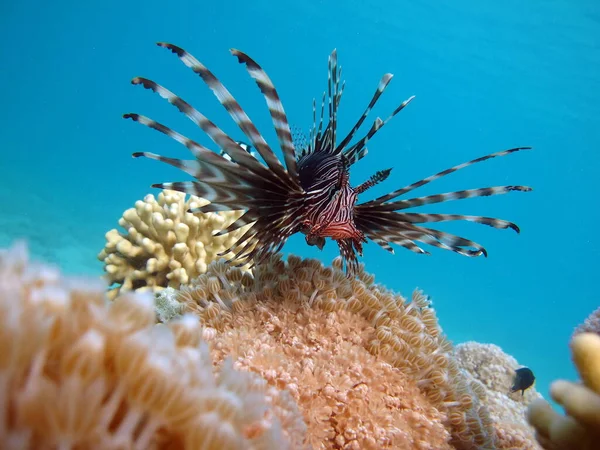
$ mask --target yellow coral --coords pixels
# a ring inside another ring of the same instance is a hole
[[[167,325],[156,325],[153,301],[151,294],[127,293],[110,302],[104,297],[104,286],[87,281],[63,280],[55,269],[29,264],[24,246],[0,253],[0,440],[3,449],[171,449],[288,449],[296,440],[303,440],[304,426],[296,406],[287,394],[270,387],[258,375],[237,372],[227,360],[215,376],[204,337],[210,337],[193,316],[185,315]]]
[[[600,438],[600,334],[582,332],[574,336],[571,342],[571,346],[574,362],[582,379],[582,384],[574,383],[562,380],[555,381],[551,386],[551,394],[554,400],[564,407],[567,415],[563,416],[559,414],[545,401],[537,401],[531,404],[528,413],[529,422],[537,429],[539,443],[547,449],[560,450],[589,450],[598,449]]]
[[[209,204],[206,200],[191,195],[186,202],[184,194],[176,191],[164,190],[159,194],[157,199],[152,195],[147,195],[143,201],[137,201],[134,208],[127,209],[118,223],[124,229],[124,233],[114,229],[107,231],[105,248],[99,253],[98,259],[104,262],[107,281],[113,286],[109,294],[112,299],[120,292],[149,290],[155,292],[167,287],[177,288],[182,284],[187,284],[191,279],[204,272],[211,261],[220,258],[219,254],[229,248],[247,229],[248,225],[222,236],[214,236],[215,232],[225,228],[242,215],[241,211],[190,214],[187,210]],[[233,256],[227,253],[226,258]]]
[[[221,262],[212,263],[207,271],[181,290],[179,297],[189,311],[195,313],[204,325],[214,330],[213,351],[218,359],[233,353],[239,366],[260,373],[273,384],[292,392],[304,414],[314,448],[448,448],[450,442],[458,449],[494,448],[495,432],[486,408],[481,401],[484,391],[479,384],[466,379],[452,355],[452,346],[444,336],[428,300],[418,290],[409,301],[374,283],[374,277],[360,269],[356,280],[349,280],[341,269],[341,260],[337,257],[332,267],[324,267],[321,262],[290,256],[286,263],[276,256],[255,268],[253,277]]]

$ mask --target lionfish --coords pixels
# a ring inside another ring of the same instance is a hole
[[[207,205],[189,210],[193,214],[243,209],[244,215],[215,235],[223,235],[250,224],[249,228],[222,256],[232,251],[234,256],[227,263],[257,265],[271,254],[280,251],[290,236],[299,232],[304,234],[307,244],[323,248],[327,237],[337,242],[348,276],[355,274],[364,244],[369,238],[387,251],[395,253],[390,244],[395,244],[417,253],[428,254],[419,244],[426,244],[470,257],[488,255],[484,247],[468,239],[424,226],[429,223],[449,221],[468,221],[488,225],[494,228],[520,230],[515,223],[496,218],[470,215],[405,212],[410,208],[453,200],[503,194],[513,191],[531,191],[530,187],[512,185],[472,189],[405,199],[397,198],[431,182],[470,165],[531,148],[519,147],[493,153],[455,166],[369,201],[357,204],[357,196],[389,177],[391,169],[378,171],[359,186],[351,186],[349,179],[351,166],[368,154],[366,144],[391,119],[407,106],[414,96],[404,101],[384,120],[377,117],[364,136],[352,143],[353,138],[392,79],[392,74],[384,74],[370,102],[356,123],[342,139],[338,140],[337,130],[338,110],[345,83],[340,84],[341,70],[338,66],[336,49],[330,54],[328,66],[328,88],[321,101],[318,128],[316,102],[313,98],[313,124],[303,146],[292,137],[292,132],[279,95],[273,83],[261,66],[248,55],[234,48],[230,51],[246,69],[264,96],[283,156],[284,166],[234,97],[209,69],[184,49],[161,41],[158,46],[168,49],[203,80],[239,127],[250,144],[236,141],[188,103],[164,87],[146,78],[136,77],[131,82],[153,91],[168,101],[206,133],[220,149],[220,154],[145,116],[130,113],[123,116],[165,134],[187,147],[194,156],[195,160],[181,160],[146,152],[137,152],[132,155],[158,160],[180,169],[192,176],[195,180],[154,184],[154,188],[170,189],[202,197],[210,201]],[[328,122],[323,126],[326,106]]]

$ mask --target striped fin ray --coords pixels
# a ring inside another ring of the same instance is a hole
[[[398,214],[399,221],[400,220],[412,223],[430,223],[452,221],[467,221],[487,225],[497,229],[505,229],[509,228],[519,233],[520,229],[515,223],[505,220],[491,217],[454,214],[440,214],[418,213],[394,213],[392,214]]]
[[[368,151],[369,150],[365,147],[359,151],[356,149],[354,149],[346,154],[345,155],[346,160],[348,161],[348,165],[350,166],[352,165],[367,155]]]
[[[343,152],[347,154],[354,152],[361,151],[371,138],[385,125],[396,115],[408,105],[416,96],[411,96],[400,104],[385,120],[381,120],[379,117],[375,120],[367,134],[355,144],[351,147]]]
[[[357,205],[356,210],[363,210],[390,211],[396,211],[426,205],[440,203],[449,201],[488,196],[505,194],[512,191],[516,191],[527,192],[532,190],[529,186],[510,185],[502,186],[480,188],[456,191],[440,194],[436,194],[414,198],[387,203],[371,205]]]
[[[319,124],[317,129],[316,120],[316,99],[313,99],[313,127],[311,131],[311,139],[310,144],[306,152],[306,154],[316,151],[319,142],[320,142],[322,134],[322,128],[324,120],[324,115],[326,96],[326,92],[323,92],[321,103],[321,108],[319,118]]]
[[[393,254],[395,253],[394,249],[389,245],[389,243],[382,239],[374,237],[372,234],[370,237],[371,241],[372,240],[377,244],[380,246],[385,250]]]
[[[252,187],[252,184],[229,173],[218,169],[208,164],[202,164],[197,160],[184,160],[167,157],[149,152],[136,152],[131,156],[136,157],[145,157],[149,159],[157,160],[177,168],[187,173],[197,179],[208,184],[238,189],[241,187]]]
[[[245,64],[246,68],[250,75],[256,82],[267,102],[268,107],[279,142],[284,156],[284,160],[289,174],[297,185],[299,185],[296,161],[296,152],[294,146],[288,119],[278,93],[272,81],[262,67],[246,54],[236,49],[232,49],[231,53],[236,56],[239,62]]]
[[[228,226],[228,227],[221,230],[214,234],[214,236],[221,236],[229,233],[252,223],[257,221],[259,217],[258,211],[254,209],[250,209],[245,212],[242,216]]]
[[[285,208],[265,208],[261,206],[260,211],[252,214],[258,214],[258,218],[254,225],[245,232],[236,242],[232,248],[223,253],[234,252],[234,256],[230,261],[239,260],[247,261],[252,260],[258,264],[272,252],[276,248],[281,248],[285,243],[289,237],[297,231],[300,224],[300,216],[298,213],[302,205],[301,199],[297,199]],[[253,245],[259,241],[261,245]],[[249,219],[254,218],[251,215]]]
[[[357,272],[359,264],[352,240],[350,239],[341,239],[337,241],[340,254],[342,258],[346,265],[346,271],[349,276]]]
[[[183,49],[171,44],[159,42],[157,45],[168,49],[179,57],[184,64],[198,74],[215,95],[239,127],[252,143],[267,164],[270,169],[280,177],[282,181],[289,183],[290,179],[287,173],[276,156],[266,142],[256,127],[242,108],[229,91],[218,79],[212,72],[193,56]]]
[[[324,114],[326,97],[326,93],[324,91],[323,93],[321,105],[321,110],[318,130],[316,136],[320,137],[324,120]],[[313,151],[316,149],[316,145],[314,146],[313,147]]]
[[[414,241],[418,241],[432,246],[451,251],[470,257],[483,255],[487,256],[487,252],[483,246],[471,240],[449,233],[414,225],[407,223],[400,223],[393,221],[386,223],[378,218],[376,219],[362,218],[362,226],[366,226],[370,231],[366,234],[372,233],[377,230],[380,238],[388,242],[394,243],[403,242],[407,239]],[[422,252],[418,250],[412,249],[413,251]],[[471,249],[464,247],[471,247]]]
[[[381,203],[392,199],[402,195],[452,173],[478,163],[491,159],[504,156],[523,150],[530,150],[532,147],[516,147],[510,149],[492,153],[452,167],[444,170],[407,186],[365,203],[362,205],[369,205],[377,203]]]
[[[224,188],[214,185],[210,185],[194,181],[184,181],[182,182],[169,182],[153,184],[151,187],[163,189],[173,190],[204,198],[213,204],[224,205],[246,205],[251,204],[254,200],[252,196],[252,190],[246,190],[246,192],[236,189]]]
[[[347,135],[337,147],[335,152],[338,153],[342,151],[348,144],[351,141],[355,134],[362,125],[364,121],[373,108],[393,77],[393,75],[388,73],[383,76],[379,83],[376,91],[364,112],[357,122],[350,131]]]
[[[159,188],[176,190],[210,199],[211,203],[197,208],[193,211],[202,213],[233,210],[246,210],[259,207],[263,210],[262,205],[266,204],[264,198],[258,198],[253,195],[231,190],[231,195],[225,193],[221,193],[222,188],[214,188],[210,185],[206,185],[200,182],[194,181],[194,186],[188,186],[184,184],[189,182],[178,182],[153,184],[152,187]],[[269,198],[271,209],[276,210],[287,207],[287,203],[285,199],[277,198]],[[220,192],[222,196],[217,196]],[[230,191],[227,187],[226,191]],[[252,193],[252,191],[247,192]]]
[[[329,100],[331,109],[330,112],[330,120],[332,124],[331,129],[331,148],[335,147],[337,128],[337,109],[339,101],[338,97],[339,89],[339,77],[337,59],[337,51],[335,48],[330,55],[330,65],[329,70],[331,74]]]
[[[236,261],[241,261],[242,265],[250,261],[259,264],[277,249],[281,249],[291,234],[293,234],[291,230],[285,231],[281,225],[285,220],[290,218],[284,218],[269,224],[264,227],[251,227],[242,235],[230,249],[218,255],[223,256],[230,251],[235,255],[227,262]]]
[[[278,177],[264,166],[255,158],[245,151],[232,139],[211,121],[198,111],[182,99],[160,85],[151,80],[141,77],[137,77],[132,80],[132,84],[137,85],[141,85],[145,88],[153,91],[171,103],[207,134],[214,142],[239,164],[266,178],[278,183],[282,182]]]
[[[281,192],[281,184],[265,178],[256,174],[250,170],[246,171],[236,163],[231,161],[184,136],[174,131],[162,124],[139,114],[130,113],[122,116],[165,134],[188,148],[198,160],[214,168],[213,172],[217,177],[220,172],[221,178],[226,179],[232,176],[253,184],[254,186],[270,192]],[[134,152],[133,157],[148,157],[152,159],[159,159],[148,155],[153,155],[152,153],[144,152]]]
[[[203,213],[208,213],[228,211],[235,211],[246,210],[249,206],[245,204],[228,204],[224,205],[216,203],[211,203],[200,207],[193,208],[189,208],[187,212],[194,214]]]
[[[336,96],[336,104],[338,108],[345,88],[346,83],[345,80],[343,80],[341,85]],[[339,73],[340,78],[342,74],[342,67],[340,66]]]
[[[309,143],[309,144],[308,148],[304,150],[300,156],[300,157],[304,156],[309,149],[314,145],[314,143],[316,136],[316,100],[317,99],[313,98],[313,124],[310,130]]]
[[[377,229],[370,229],[365,235],[386,250],[393,254],[395,253],[394,249],[388,244],[391,243],[403,247],[415,253],[429,255],[430,253],[420,247],[411,239],[403,235],[396,229],[393,236],[385,231],[386,230],[375,228]]]
[[[198,181],[184,181],[180,182],[171,182],[157,183],[152,185],[153,188],[165,189],[178,191],[201,197],[211,202],[210,205],[226,206],[228,210],[235,210],[248,209],[265,203],[265,199],[255,196],[255,189],[250,189],[244,188],[236,189],[228,187],[222,187]],[[268,199],[273,209],[285,207],[287,200],[283,198],[269,197]],[[215,207],[215,206],[206,205],[198,208],[205,212]]]
[[[473,242],[470,246],[474,249],[462,248],[467,246],[465,245],[446,243],[445,240],[453,240],[456,236],[448,233],[438,232],[442,235],[438,238],[435,234],[414,232],[407,235],[414,238],[414,240],[442,249],[451,251],[469,257],[475,257],[483,255],[487,257],[487,250],[482,246]],[[432,232],[437,230],[428,230]]]
[[[393,216],[379,217],[375,218],[367,216],[361,219],[369,221],[373,227],[382,227],[393,232],[395,230],[399,230],[403,235],[408,236],[427,234],[438,239],[450,242],[451,245],[481,247],[480,245],[468,239],[438,230],[437,230],[406,222],[399,222],[397,218]]]

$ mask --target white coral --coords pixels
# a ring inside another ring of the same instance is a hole
[[[543,397],[532,387],[524,392],[522,396],[521,392],[510,394],[516,369],[521,367],[514,357],[505,353],[499,346],[492,344],[486,344],[470,341],[456,345],[454,352],[458,362],[469,378],[477,381],[485,389],[485,405],[489,408],[490,417],[498,424],[507,429],[512,428],[517,429],[522,436],[530,443],[534,443],[533,430],[526,420],[525,415],[528,404],[534,400]]]

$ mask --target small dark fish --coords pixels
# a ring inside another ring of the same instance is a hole
[[[513,382],[513,386],[511,388],[511,393],[518,392],[519,390],[522,392],[522,396],[524,395],[524,391],[534,385],[535,377],[531,369],[523,367],[516,370]]]

